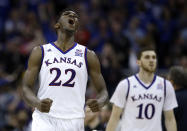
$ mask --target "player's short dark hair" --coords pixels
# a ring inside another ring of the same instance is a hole
[[[63,13],[67,11],[71,11],[75,12],[78,16],[79,19],[80,17],[80,12],[79,14],[80,11],[76,9],[68,7],[69,8],[66,8],[62,10],[58,13],[56,19],[56,21],[57,23],[60,18],[62,14]]]
[[[173,81],[174,84],[180,87],[186,87],[187,85],[186,83],[187,79],[187,73],[185,69],[181,66],[174,66],[170,68],[168,75],[169,79]]]
[[[140,60],[141,56],[142,56],[142,52],[147,51],[155,51],[156,53],[155,47],[152,45],[147,45],[145,46],[141,46],[139,50],[137,51],[136,55],[138,60]]]

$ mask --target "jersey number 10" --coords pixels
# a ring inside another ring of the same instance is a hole
[[[140,119],[148,118],[146,119],[152,119],[155,113],[155,106],[152,104],[150,103],[146,105],[144,109],[144,105],[142,104],[141,104],[137,106],[139,109],[139,113],[138,117],[135,118]],[[145,117],[143,117],[143,112],[144,114]]]

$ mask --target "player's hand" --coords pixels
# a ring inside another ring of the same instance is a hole
[[[51,99],[47,98],[42,100],[38,103],[38,104],[36,108],[41,112],[49,113],[48,112],[50,111],[50,107],[51,107],[53,101]]]
[[[96,112],[100,111],[100,107],[101,107],[98,101],[96,100],[98,99],[88,99],[86,103],[86,105],[90,108],[92,112]]]

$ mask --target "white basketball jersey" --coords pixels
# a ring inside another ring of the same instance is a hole
[[[87,48],[84,46],[75,43],[73,47],[64,52],[53,43],[50,43],[45,45],[41,46],[42,50],[42,54],[43,58],[41,68],[39,75],[39,82],[40,86],[37,95],[39,99],[42,99],[49,98],[53,100],[53,102],[49,113],[45,113],[53,117],[66,119],[79,118],[83,118],[84,116],[85,95],[88,77],[87,66]],[[40,112],[37,109],[36,112]]]
[[[144,84],[138,77],[137,74],[126,79],[121,81],[118,85],[111,99],[112,104],[113,103],[117,106],[121,108],[124,108],[124,113],[123,111],[122,118],[121,131],[162,131],[161,122],[161,115],[163,110],[171,110],[176,107],[177,107],[177,103],[175,93],[173,87],[170,82],[160,77],[155,75],[153,80],[151,84],[149,85]]]

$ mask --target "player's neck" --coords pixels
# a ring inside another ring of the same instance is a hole
[[[58,33],[58,37],[56,42],[55,43],[58,47],[64,51],[68,49],[74,45],[74,34],[72,35],[73,34],[63,33]]]
[[[154,78],[154,73],[152,73],[142,70],[140,70],[138,74],[139,79],[145,83],[148,84],[152,82]]]

